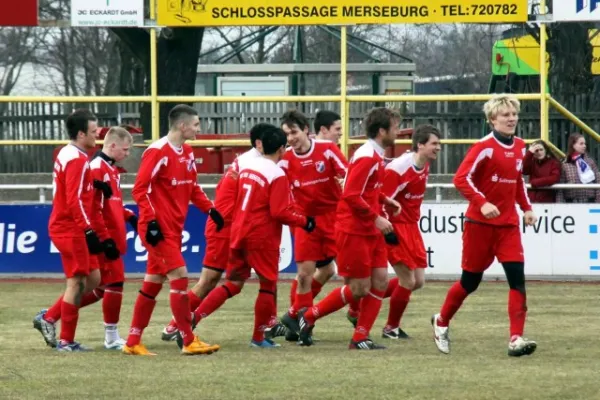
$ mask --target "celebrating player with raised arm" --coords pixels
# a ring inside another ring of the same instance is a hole
[[[515,136],[520,104],[516,98],[510,95],[496,95],[484,105],[485,116],[492,128],[492,132],[470,148],[454,177],[454,185],[469,202],[464,227],[462,257],[462,277],[450,289],[440,312],[432,317],[434,341],[440,352],[450,353],[449,336],[449,323],[466,298],[478,288],[484,273],[496,258],[503,266],[509,286],[508,310],[510,325],[509,356],[520,356],[532,354],[537,346],[536,342],[522,338],[527,312],[524,267],[524,259],[519,220],[515,205],[519,205],[524,214],[524,224],[533,225],[536,221],[522,176],[522,164],[526,149],[525,142]]]
[[[92,226],[93,200],[93,181],[88,158],[87,151],[95,147],[97,130],[97,117],[87,109],[78,109],[67,117],[66,126],[71,142],[60,150],[54,163],[53,180],[54,191],[49,226],[49,235],[60,254],[66,279],[66,289],[64,293],[50,309],[40,311],[34,319],[33,326],[40,332],[48,345],[64,352],[76,352],[90,349],[74,341],[82,298],[85,292],[89,292],[100,283],[100,274],[97,263],[91,259],[103,251],[102,243]],[[62,319],[61,326],[60,340],[57,344],[55,325],[58,319]]]
[[[397,277],[391,280],[387,290],[391,294],[388,320],[383,330],[382,337],[392,339],[404,339],[409,337],[400,327],[400,321],[409,301],[412,292],[422,287],[425,279],[424,272],[427,265],[426,251],[419,227],[420,209],[425,195],[427,182],[429,174],[429,162],[436,159],[438,153],[441,149],[439,130],[432,125],[420,125],[415,130],[412,136],[412,151],[405,153],[392,161],[386,166],[385,176],[382,190],[385,195],[398,201],[401,206],[401,213],[395,216],[390,216],[399,243],[395,245],[387,244],[388,260],[395,270]]]
[[[337,254],[335,235],[336,208],[341,195],[341,188],[337,180],[346,176],[347,163],[346,159],[337,146],[330,141],[308,139],[308,121],[303,114],[294,109],[285,113],[282,118],[282,128],[287,136],[288,148],[279,164],[286,174],[291,184],[296,205],[305,215],[315,215],[317,226],[316,231],[309,233],[297,227],[294,231],[295,240],[294,253],[298,268],[297,278],[293,282],[290,295],[291,305],[288,312],[283,316],[281,322],[291,331],[286,336],[287,340],[298,340],[299,327],[297,316],[300,309],[312,307],[314,299],[324,285],[334,274],[333,261]],[[327,124],[322,113],[314,124]],[[332,113],[330,119],[339,118],[338,114]]]
[[[197,183],[197,175],[194,156],[191,146],[185,144],[186,140],[193,139],[200,130],[200,123],[197,111],[188,105],[177,105],[169,113],[170,130],[166,136],[151,144],[144,152],[132,192],[133,197],[139,207],[138,233],[148,253],[147,268],[143,284],[136,301],[129,336],[122,352],[131,355],[152,355],[141,342],[142,331],[147,327],[156,303],[156,299],[166,278],[170,281],[170,306],[183,338],[182,354],[210,354],[220,347],[203,343],[192,333],[189,300],[187,293],[188,287],[187,269],[181,250],[183,229],[190,201],[197,207],[212,218],[220,230],[224,223],[222,217]]]
[[[260,280],[260,289],[255,305],[255,323],[251,343],[252,347],[278,347],[273,341],[265,338],[264,331],[270,321],[275,305],[276,286],[278,278],[279,250],[283,224],[294,227],[301,227],[310,232],[315,228],[314,218],[298,214],[291,200],[290,184],[284,172],[277,164],[285,150],[286,137],[282,130],[270,124],[260,124],[259,134],[262,142],[264,156],[256,158],[240,160],[237,193],[231,232],[230,245],[231,249],[226,274],[226,282],[209,293],[195,313],[194,320],[198,322],[212,313],[224,304],[226,300],[240,293],[245,282],[250,276],[251,269],[254,269]]]
[[[384,148],[393,145],[399,128],[400,115],[386,108],[375,108],[368,114],[363,122],[369,141],[356,150],[350,162],[341,199],[337,209],[336,234],[338,274],[346,279],[346,285],[335,289],[316,305],[299,314],[300,330],[300,340],[305,345],[312,345],[312,330],[316,320],[342,308],[354,298],[362,298],[360,315],[349,348],[369,350],[384,348],[369,340],[369,333],[379,312],[387,284],[387,256],[385,234],[391,242],[395,238],[391,222],[381,215],[381,205],[385,204],[391,214],[398,213],[401,207],[396,201],[387,197],[381,192],[384,176]]]
[[[188,293],[190,301],[190,310],[195,311],[201,304],[210,291],[215,288],[227,266],[229,254],[231,227],[233,212],[237,194],[237,178],[239,170],[239,163],[245,160],[261,157],[262,153],[262,145],[259,135],[262,128],[262,123],[253,127],[250,131],[250,139],[252,148],[236,158],[229,169],[223,176],[217,185],[215,196],[215,205],[223,217],[224,221],[223,229],[219,230],[215,222],[210,219],[206,222],[205,230],[206,246],[202,272],[199,281]],[[162,340],[167,341],[176,340],[178,331],[174,317],[162,331]]]

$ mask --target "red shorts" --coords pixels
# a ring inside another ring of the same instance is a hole
[[[100,265],[101,279],[101,285],[107,285],[117,283],[124,282],[125,278],[124,271],[124,263],[122,257],[120,257],[116,260],[111,260],[107,259],[104,255],[99,255],[98,260]]]
[[[84,237],[68,238],[70,237],[55,237],[51,239],[60,254],[64,273],[67,278],[72,278],[77,275],[82,276],[88,276],[91,270],[91,256],[88,250],[87,244]]]
[[[228,238],[214,237],[206,237],[206,243],[205,254],[203,262],[204,267],[208,267],[211,269],[223,272],[227,267],[229,256],[229,247],[230,241]]]
[[[246,280],[251,277],[251,268],[261,277],[267,280],[277,282],[279,271],[279,249],[275,250],[257,249],[235,249],[231,248],[229,255],[229,261],[226,272],[227,279],[234,280]]]
[[[463,241],[462,258],[462,269],[474,273],[481,273],[488,269],[496,257],[499,262],[524,262],[523,248],[519,226],[496,226],[485,224],[469,222],[467,220],[462,237]]]
[[[148,252],[147,266],[146,270],[147,274],[165,276],[169,272],[175,269],[186,266],[186,262],[181,252],[182,237],[167,237],[159,242],[156,247],[145,243],[144,235],[140,234],[143,243]]]
[[[338,249],[338,255],[336,261],[338,269],[338,275],[347,278],[361,279],[371,277],[371,270],[374,268],[388,268],[386,244],[383,235],[368,236],[356,235],[338,231],[336,234],[336,242]]]
[[[426,268],[428,264],[426,254],[425,247],[419,227],[418,223],[393,223],[394,230],[399,240],[399,245],[387,245],[388,259],[391,265],[403,264],[412,270],[419,268]]]
[[[321,261],[335,258],[337,255],[337,248],[335,238],[335,226],[336,212],[326,214],[315,217],[316,227],[314,231],[310,233],[299,227],[294,228],[294,250],[296,262],[311,261]]]

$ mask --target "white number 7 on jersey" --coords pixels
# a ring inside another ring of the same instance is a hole
[[[252,186],[249,184],[244,184],[243,183],[242,188],[246,191],[244,197],[242,204],[241,210],[245,210],[250,197],[251,192],[252,190]]]

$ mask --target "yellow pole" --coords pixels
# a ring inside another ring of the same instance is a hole
[[[549,118],[548,95],[547,87],[548,77],[547,64],[546,60],[547,56],[546,51],[547,36],[546,25],[545,23],[540,23],[540,60],[539,58],[540,66],[540,92],[541,96],[540,103],[540,129],[541,139],[548,143],[549,141]],[[540,0],[540,14],[546,14],[546,0]]]
[[[342,25],[340,34],[341,36],[341,58],[340,65],[341,63],[340,84],[340,94],[341,98],[340,102],[341,122],[342,131],[341,144],[341,151],[347,158],[348,154],[349,124],[349,114],[346,106],[347,102],[347,27]]]
[[[158,95],[157,84],[157,42],[156,27],[150,27],[150,60],[151,66],[150,70],[151,90],[151,125],[152,139],[157,141],[160,137],[159,128],[160,130],[159,117],[159,104],[157,99]],[[154,21],[156,20],[155,0],[150,0],[150,19]]]

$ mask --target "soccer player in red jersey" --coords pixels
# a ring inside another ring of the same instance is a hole
[[[526,146],[522,139],[515,137],[520,103],[514,96],[504,94],[495,96],[484,105],[485,116],[492,128],[492,132],[469,149],[453,180],[456,187],[469,202],[463,231],[462,276],[450,289],[440,312],[432,317],[434,341],[439,351],[446,354],[450,353],[449,336],[449,323],[466,298],[478,288],[484,273],[496,258],[503,266],[509,286],[508,309],[510,328],[508,356],[520,356],[532,354],[537,346],[536,342],[522,338],[527,312],[524,267],[524,257],[517,211],[515,205],[519,205],[524,214],[525,226],[533,225],[536,221],[522,176],[522,167]]]
[[[277,164],[285,152],[286,136],[282,130],[270,124],[260,124],[260,133],[264,156],[239,160],[239,171],[236,200],[230,238],[230,254],[226,274],[226,282],[221,286],[211,291],[195,312],[194,322],[199,322],[223,305],[227,299],[240,293],[246,280],[253,268],[260,280],[260,289],[255,305],[255,324],[250,346],[268,348],[279,346],[270,339],[265,338],[264,331],[270,322],[275,305],[276,287],[278,278],[279,250],[283,224],[294,227],[302,227],[309,232],[315,229],[315,219],[297,213],[291,200],[290,184],[284,172]]]
[[[399,129],[400,115],[388,108],[375,108],[368,114],[363,122],[369,140],[355,152],[350,162],[341,199],[338,205],[336,218],[336,234],[338,274],[345,278],[346,285],[335,289],[316,305],[299,313],[300,333],[300,341],[305,345],[312,345],[312,330],[316,320],[342,308],[354,298],[362,298],[360,315],[349,348],[365,350],[380,349],[385,347],[375,344],[369,337],[369,333],[378,315],[388,282],[386,240],[394,242],[395,237],[391,222],[381,215],[381,204],[385,205],[389,214],[397,214],[400,210],[400,206],[396,201],[385,196],[381,191],[384,178],[384,148],[393,145]]]
[[[296,206],[303,214],[315,216],[317,228],[314,232],[308,233],[299,227],[294,230],[294,254],[298,269],[297,278],[293,281],[290,295],[291,303],[288,311],[281,320],[291,333],[286,334],[287,340],[297,341],[300,328],[297,319],[298,311],[304,308],[312,307],[313,301],[323,286],[335,273],[333,262],[337,254],[335,235],[336,208],[342,192],[338,179],[342,179],[346,176],[347,160],[334,142],[308,139],[308,121],[304,115],[296,110],[290,110],[283,115],[281,126],[287,137],[288,147],[279,165],[285,172],[291,184]],[[321,113],[315,120],[315,126],[332,125],[341,118],[335,112]]]
[[[247,159],[259,158],[262,154],[262,145],[259,135],[261,131],[261,123],[250,130],[251,149],[237,157],[217,185],[215,196],[215,205],[223,217],[225,226],[219,231],[215,222],[210,219],[206,222],[205,230],[206,246],[202,272],[198,282],[188,293],[190,301],[190,310],[195,311],[209,292],[215,288],[226,268],[228,260],[232,218],[237,194],[237,178],[239,170],[239,163]],[[162,340],[167,341],[176,340],[178,331],[176,322],[174,318],[162,331]]]
[[[424,199],[429,172],[429,162],[436,159],[438,153],[441,149],[439,130],[432,125],[420,125],[415,130],[412,136],[412,151],[403,154],[386,165],[384,182],[382,190],[385,195],[396,200],[401,206],[401,212],[396,216],[389,216],[399,243],[395,245],[388,244],[387,248],[388,260],[395,270],[397,277],[391,280],[386,291],[390,293],[390,305],[387,323],[383,330],[382,337],[392,339],[405,339],[409,337],[400,327],[400,321],[410,299],[411,293],[423,286],[425,278],[424,272],[427,267],[427,260],[425,247],[419,227],[420,213],[420,208]]]
[[[126,222],[130,223],[135,231],[137,227],[137,216],[130,210],[124,207],[120,185],[120,175],[115,163],[121,162],[128,157],[133,140],[132,136],[126,129],[119,127],[113,127],[106,134],[102,151],[98,152],[90,163],[95,186],[100,189],[95,191],[95,210],[92,225],[103,243],[104,253],[97,255],[101,274],[101,285],[90,293],[85,295],[82,303],[87,303],[91,304],[102,299],[102,307],[105,329],[105,335],[104,348],[112,350],[122,350],[125,342],[119,335],[117,327],[120,317],[123,289],[125,277],[123,260],[121,256],[127,252],[126,233]]]
[[[97,130],[97,117],[87,109],[78,109],[67,117],[66,126],[71,142],[60,150],[55,161],[53,175],[53,196],[52,209],[49,222],[49,235],[60,254],[66,279],[66,290],[50,310],[42,310],[33,321],[34,328],[40,331],[48,346],[56,347],[58,351],[69,352],[87,351],[88,348],[74,341],[82,298],[86,291],[90,291],[100,283],[100,273],[91,259],[104,250],[98,235],[92,227],[91,216],[93,212],[93,185],[87,152],[95,147]],[[60,340],[56,342],[55,322],[62,317]]]
[[[186,265],[181,250],[183,228],[190,201],[213,219],[220,230],[224,223],[222,217],[197,183],[197,175],[194,156],[191,146],[185,144],[186,140],[193,139],[200,130],[200,123],[197,111],[192,107],[185,105],[177,105],[169,113],[170,130],[166,136],[151,144],[143,154],[140,166],[131,195],[139,206],[139,217],[138,230],[141,240],[148,252],[147,269],[143,284],[134,307],[133,319],[126,344],[123,348],[123,353],[131,355],[154,355],[140,342],[143,331],[148,325],[159,293],[166,278],[170,283],[170,306],[181,333],[183,342],[182,353],[190,355],[199,354],[210,354],[220,348],[202,342],[193,333],[191,327],[191,317],[188,294],[188,277]]]

